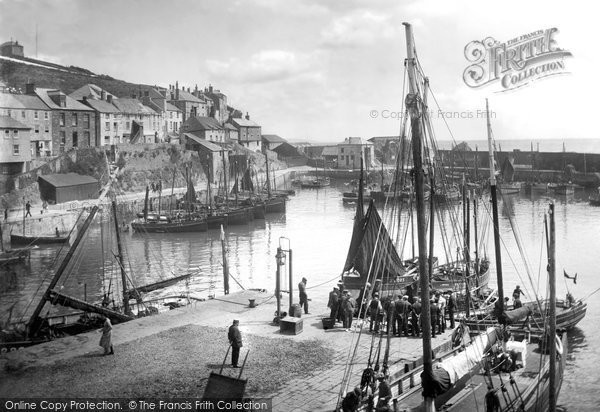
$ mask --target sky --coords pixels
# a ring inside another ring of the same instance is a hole
[[[493,133],[496,139],[561,139],[598,137],[596,123],[600,85],[596,69],[599,65],[594,2],[564,1],[488,1],[308,0],[101,0],[0,0],[0,42],[14,38],[25,46],[25,55],[36,57],[35,31],[38,26],[38,59],[82,67],[126,81],[167,86],[178,81],[181,86],[194,88],[212,85],[227,95],[229,105],[248,113],[261,126],[263,134],[277,134],[291,141],[338,142],[350,136],[364,137],[398,135],[404,95],[406,40],[403,22],[411,22],[418,59],[431,85],[430,112],[437,140],[477,140],[486,139],[485,98],[489,98]],[[527,34],[552,28],[559,29],[554,35],[555,45],[573,55],[562,59],[564,73],[533,81],[515,90],[503,92],[499,81],[477,88],[468,87],[462,76],[470,63],[465,56],[466,44],[491,37],[501,43]]]

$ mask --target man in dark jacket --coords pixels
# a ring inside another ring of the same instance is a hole
[[[308,299],[307,295],[306,290],[307,279],[303,277],[301,282],[298,284],[299,292],[299,305],[304,307],[304,310],[305,314],[309,314],[308,309]]]
[[[422,306],[421,305],[421,301],[419,297],[416,297],[414,302],[412,305],[411,317],[412,327],[412,332],[413,336],[420,337],[420,319]]]
[[[448,297],[447,302],[447,310],[450,322],[450,328],[453,329],[455,328],[455,323],[454,314],[456,307],[456,296],[455,298],[456,293],[455,292],[451,292]]]
[[[436,326],[439,326],[438,322],[439,316],[439,308],[437,304],[433,298],[430,301],[430,306],[431,328],[431,336],[434,337],[436,336]]]
[[[380,322],[380,317],[383,313],[383,309],[381,303],[379,299],[379,293],[375,292],[369,304],[369,309],[370,323],[369,332],[375,332],[375,333],[379,332]],[[375,326],[374,331],[373,326]]]
[[[339,309],[339,304],[340,298],[339,294],[338,289],[337,287],[333,287],[333,289],[329,294],[328,307],[330,310],[330,318],[335,319],[337,316]]]
[[[356,301],[347,290],[346,297],[343,302],[344,320],[343,326],[349,333],[352,323],[354,313],[356,304]]]
[[[229,327],[228,336],[229,341],[232,348],[232,366],[235,368],[239,368],[238,364],[240,348],[243,346],[241,333],[238,328],[239,324],[239,320],[234,320],[232,325]]]

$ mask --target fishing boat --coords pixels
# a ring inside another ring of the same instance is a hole
[[[0,266],[6,266],[18,263],[24,261],[30,257],[30,252],[33,246],[32,245],[22,248],[6,248],[4,244],[4,239],[2,227],[2,224],[0,224]]]
[[[25,236],[21,235],[11,234],[11,244],[16,245],[27,245],[31,246],[47,244],[58,244],[67,242],[70,238],[67,236]]]
[[[560,196],[569,196],[574,194],[576,185],[575,185],[571,183],[559,183],[557,184],[549,184],[549,190]]]
[[[301,188],[312,188],[316,189],[325,187],[330,186],[330,178],[328,177],[319,176],[310,178],[307,179],[303,179],[300,184]]]
[[[519,194],[521,191],[522,187],[522,183],[520,182],[505,182],[499,184],[498,187],[502,195],[510,195]]]
[[[423,162],[422,137],[426,129],[421,126],[427,123],[427,94],[421,98],[419,79],[425,79],[425,91],[428,86],[427,78],[418,65],[411,26],[405,22],[407,45],[406,69],[409,81],[409,93],[405,99],[410,118],[413,154],[416,207],[417,211],[418,265],[420,293],[422,304],[420,321],[423,329],[423,347],[422,366],[418,374],[413,371],[392,371],[388,364],[390,337],[388,333],[388,346],[379,378],[381,382],[377,388],[373,383],[374,373],[370,361],[362,376],[361,388],[370,387],[374,392],[372,405],[361,404],[360,410],[371,410],[375,403],[377,410],[391,410],[395,410],[432,412],[438,410],[450,411],[519,410],[528,411],[554,409],[560,386],[566,358],[563,348],[566,343],[566,335],[560,338],[555,334],[554,305],[550,306],[550,324],[547,337],[540,337],[539,344],[527,340],[519,341],[523,336],[512,335],[507,325],[527,314],[528,308],[520,308],[518,313],[509,313],[502,310],[502,322],[470,339],[463,332],[457,342],[461,345],[451,355],[434,364],[431,338],[430,293],[427,261],[426,220],[423,188],[426,167]],[[496,185],[490,143],[490,175],[495,247],[500,303],[503,299]],[[554,247],[549,246],[549,265],[550,285],[553,285]],[[338,401],[348,387],[351,366],[347,366]],[[554,211],[551,207],[550,244],[554,245]],[[551,286],[550,301],[555,298],[555,287]],[[488,139],[491,140],[488,113]],[[343,399],[352,399],[350,394]]]
[[[101,326],[104,317],[110,318],[113,323],[125,322],[140,316],[145,316],[160,312],[159,306],[168,309],[184,305],[190,298],[181,295],[160,297],[148,300],[142,299],[142,294],[154,290],[164,288],[189,278],[191,274],[181,275],[138,288],[133,288],[131,278],[125,272],[125,262],[120,239],[120,227],[117,219],[116,204],[113,200],[112,208],[118,251],[115,256],[119,264],[123,289],[121,304],[115,304],[109,297],[111,293],[110,289],[101,302],[93,302],[65,294],[58,284],[67,271],[72,269],[72,261],[77,253],[81,254],[80,245],[90,226],[100,209],[98,205],[92,207],[77,233],[72,244],[62,257],[49,283],[28,319],[24,321],[10,322],[0,331],[0,351],[11,350],[44,342],[71,333],[77,333]],[[65,315],[49,317],[42,310],[48,305],[60,305],[75,311]],[[81,212],[78,221],[82,220],[85,212]],[[135,303],[129,300],[135,298]]]

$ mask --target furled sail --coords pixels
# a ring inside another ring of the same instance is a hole
[[[386,281],[393,279],[397,276],[403,275],[406,271],[385,226],[372,200],[365,215],[361,218],[358,209],[354,224],[354,228],[346,262],[344,266],[344,272],[348,272],[354,270],[360,274],[362,278],[366,278],[369,274],[369,267],[373,264],[372,272],[376,273],[376,278],[381,278]],[[358,208],[362,209],[362,202],[358,201]]]

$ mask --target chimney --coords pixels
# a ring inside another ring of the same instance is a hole
[[[208,89],[209,93],[211,93],[213,92],[213,88],[212,85],[209,84],[209,91]]]
[[[85,103],[87,103],[87,97],[85,96],[82,97],[82,102]]]
[[[31,95],[35,94],[35,87],[34,83],[28,82],[26,85],[26,93],[27,95]]]
[[[106,99],[108,103],[112,103],[113,97],[113,96],[109,94],[110,95],[107,95]]]
[[[198,87],[196,83],[194,91],[196,95],[198,92]]]
[[[246,120],[250,120],[250,117],[247,111],[245,118]]]
[[[188,93],[190,93],[190,87],[188,87],[187,90]]]
[[[106,100],[106,93],[103,89],[101,92],[101,97],[100,95],[102,101]]]
[[[175,100],[179,100],[179,92],[178,81],[176,81],[175,90]]]

